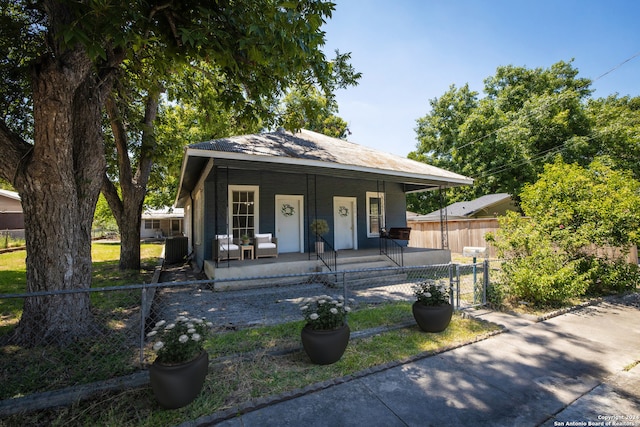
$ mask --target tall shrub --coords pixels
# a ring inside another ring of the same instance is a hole
[[[637,269],[627,266],[624,261],[631,245],[638,244],[640,224],[640,183],[632,178],[628,172],[614,170],[607,166],[605,158],[595,161],[587,168],[566,164],[559,159],[555,163],[545,166],[545,170],[536,183],[526,186],[521,195],[523,213],[529,218],[522,218],[513,213],[500,218],[500,230],[487,236],[487,240],[497,248],[498,256],[504,259],[503,287],[506,295],[538,305],[560,304],[573,297],[584,295],[588,290],[592,293],[604,293],[636,288],[638,281]],[[597,248],[603,247],[617,248],[618,256],[609,258],[598,254]]]

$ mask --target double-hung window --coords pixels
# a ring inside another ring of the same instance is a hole
[[[384,205],[384,193],[376,192],[367,192],[366,195],[367,217],[367,233],[368,237],[378,237],[380,234],[380,229],[385,225],[384,212],[385,212]]]
[[[160,229],[160,220],[158,219],[145,219],[145,229],[149,230],[150,229]]]
[[[230,219],[231,231],[233,238],[238,238],[246,234],[252,238],[259,230],[257,229],[258,219],[258,214],[259,186],[229,186],[229,195]]]

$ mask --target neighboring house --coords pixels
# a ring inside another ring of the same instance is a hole
[[[141,230],[140,235],[142,239],[151,238],[158,238],[176,236],[182,236],[184,231],[183,223],[184,221],[184,209],[180,208],[165,208],[157,210],[145,210],[142,215]]]
[[[176,206],[185,208],[185,230],[189,240],[189,249],[199,267],[213,258],[212,246],[216,235],[230,235],[235,239],[244,234],[270,233],[277,238],[277,253],[300,253],[313,252],[315,239],[308,227],[315,218],[327,220],[330,230],[324,237],[336,250],[354,250],[379,247],[380,228],[406,227],[406,193],[473,184],[472,179],[426,164],[306,130],[294,134],[282,131],[260,134],[229,137],[191,145],[185,149]]]
[[[493,218],[504,215],[508,211],[519,211],[518,207],[509,193],[499,193],[494,194],[485,195],[471,201],[456,202],[446,207],[446,216],[448,220],[458,219],[481,218]],[[441,214],[440,209],[425,215],[417,215],[411,218],[414,220],[440,220]]]
[[[411,219],[410,218],[418,216],[419,214],[414,212],[408,211],[406,211],[406,215],[407,219]]]
[[[19,194],[16,192],[0,189],[0,230],[7,230],[24,229],[24,216],[22,208],[21,201]]]
[[[446,223],[442,225],[443,213],[440,209],[425,215],[417,215],[407,216],[408,226],[412,228],[412,232],[409,246],[418,248],[435,247],[442,247],[443,243],[454,253],[462,253],[465,246],[481,247],[488,247],[484,238],[486,233],[496,231],[498,227],[498,221],[496,217],[504,215],[508,211],[519,211],[518,207],[509,194],[505,193],[497,193],[483,196],[471,201],[457,202],[446,207]],[[494,248],[489,248],[489,254],[494,255]]]

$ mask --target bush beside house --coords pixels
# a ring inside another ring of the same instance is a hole
[[[527,185],[521,195],[522,209],[529,220],[511,212],[499,219],[500,229],[487,235],[487,240],[497,249],[497,256],[503,259],[501,278],[489,294],[492,303],[499,305],[507,301],[515,302],[522,301],[538,306],[562,305],[572,298],[588,295],[602,295],[637,290],[640,283],[640,273],[637,263],[630,264],[625,261],[631,247],[638,244],[640,225],[640,183],[624,172],[612,170],[602,161],[595,161],[586,168],[576,165],[568,165],[559,160],[545,167],[545,171],[535,184]],[[608,251],[600,248],[617,248]]]

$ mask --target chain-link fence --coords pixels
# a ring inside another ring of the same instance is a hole
[[[0,400],[123,376],[145,369],[150,360],[150,345],[145,335],[158,320],[174,320],[177,316],[204,317],[215,325],[218,331],[224,331],[303,320],[298,307],[305,298],[324,294],[341,295],[355,302],[354,309],[372,305],[414,301],[413,286],[421,281],[432,280],[450,287],[452,304],[458,309],[482,304],[485,300],[489,263],[472,265],[451,264],[415,267],[381,268],[295,275],[268,276],[233,280],[209,280],[161,283],[95,288],[79,291],[44,292],[24,294],[0,295]],[[19,320],[24,304],[44,302],[44,306],[68,306],[66,310],[41,311],[41,317]],[[69,331],[55,325],[68,325],[81,318],[85,319],[82,325],[74,325],[75,339],[68,339]],[[44,333],[30,334],[26,331],[46,322],[54,325]],[[81,316],[73,307],[91,310]]]
[[[23,247],[25,244],[25,234],[24,229],[16,229],[14,230],[0,230],[0,249],[5,249],[15,247]]]

